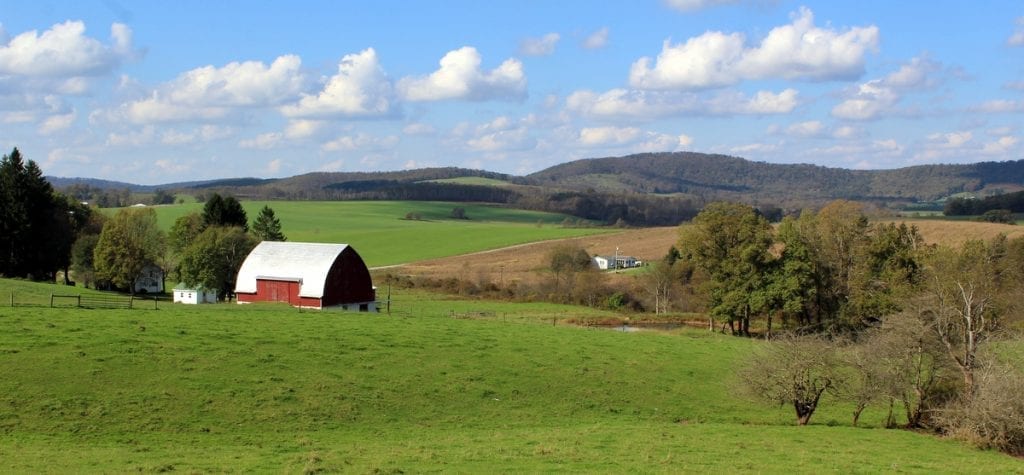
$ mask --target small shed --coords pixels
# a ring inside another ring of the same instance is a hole
[[[263,241],[254,248],[243,263],[237,275],[235,292],[238,303],[269,301],[287,302],[293,306],[308,308],[340,308],[345,310],[376,311],[375,292],[368,269],[360,256],[350,245],[343,244]]]
[[[594,264],[601,270],[634,268],[642,266],[642,261],[639,260],[632,256],[625,256],[615,255],[613,256],[595,256],[593,259]]]
[[[212,289],[208,289],[200,285],[196,286],[189,286],[183,283],[178,283],[173,290],[173,303],[193,304],[212,303],[217,303],[217,291]]]

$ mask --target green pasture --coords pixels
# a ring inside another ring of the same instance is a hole
[[[731,388],[732,370],[758,342],[695,330],[629,333],[548,323],[551,313],[602,316],[585,308],[459,300],[418,292],[395,291],[393,315],[300,311],[280,305],[166,305],[157,310],[99,310],[35,307],[0,307],[0,472],[226,472],[483,473],[506,472],[668,473],[691,472],[869,472],[1024,473],[1024,461],[925,434],[879,428],[881,408],[868,409],[860,429],[849,426],[849,408],[826,400],[809,427],[794,427],[791,409],[767,407],[737,397]],[[53,286],[0,280],[0,296],[10,292],[48,294]],[[515,313],[517,319],[463,319],[447,316],[450,309]]]
[[[581,236],[611,231],[605,229],[561,227],[566,215],[505,208],[487,205],[434,202],[368,201],[341,201],[319,202],[297,201],[241,201],[251,221],[264,205],[269,205],[281,222],[282,230],[290,241],[343,243],[352,244],[369,266],[383,266],[462,254],[531,242]],[[154,206],[161,227],[168,231],[176,219],[189,213],[202,211],[202,203]],[[468,219],[462,220],[450,218],[454,207],[463,207]],[[420,214],[421,220],[404,219],[409,213]]]

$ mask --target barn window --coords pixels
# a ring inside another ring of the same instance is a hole
[[[359,311],[362,312],[368,312],[369,308],[368,304],[363,303],[365,304],[359,304]]]

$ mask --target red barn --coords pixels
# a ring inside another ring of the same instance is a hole
[[[287,302],[293,306],[311,308],[339,307],[347,310],[376,311],[375,292],[368,269],[362,259],[354,249],[346,244],[279,242],[264,241],[254,248],[243,263],[237,276],[235,292],[239,303],[270,301]]]

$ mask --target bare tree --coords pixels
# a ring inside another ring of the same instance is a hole
[[[969,398],[962,398],[948,405],[938,416],[939,421],[949,434],[969,441],[983,448],[995,448],[1016,455],[1024,455],[1024,396],[1024,374],[1006,364],[994,363],[979,367],[975,374],[976,392]]]
[[[926,272],[928,276],[921,314],[929,324],[945,347],[949,356],[960,370],[964,380],[965,394],[969,397],[975,390],[975,372],[979,364],[977,356],[980,346],[997,326],[995,310],[992,305],[997,291],[992,270],[993,262],[988,245],[981,241],[970,241],[960,250],[941,248],[932,256]]]
[[[785,336],[767,343],[757,351],[739,373],[741,389],[758,399],[783,405],[792,404],[796,414],[798,425],[807,425],[825,392],[834,389],[840,378],[840,364],[833,345],[819,336]]]

